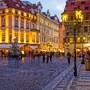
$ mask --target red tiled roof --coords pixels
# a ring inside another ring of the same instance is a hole
[[[33,10],[37,9],[38,5],[39,5],[43,6],[41,4],[35,5],[37,4],[31,4],[31,5],[27,3],[28,4],[24,4],[22,1],[18,0],[14,1],[15,0],[4,0],[5,3],[7,3],[7,7],[9,8],[13,8],[23,11],[31,13],[29,12],[31,12],[30,9],[35,9]],[[54,20],[54,17],[56,16],[54,16],[49,17],[53,20]],[[45,14],[44,12],[43,14]],[[17,5],[18,5],[18,6],[17,7]],[[24,8],[23,9],[23,7],[24,7]]]
[[[15,0],[17,1],[15,2],[12,0],[5,0],[5,3],[7,3],[7,6],[10,7],[18,9],[26,12],[30,12],[30,10],[29,10],[31,7],[28,8],[25,4],[21,3],[23,2],[19,0]],[[20,6],[15,6],[18,5]],[[23,7],[25,8],[22,8]]]
[[[69,13],[73,13],[76,7],[77,8],[79,5],[80,7],[80,9],[84,11],[83,12],[87,13],[90,12],[90,0],[86,1],[77,1],[71,2],[73,1],[69,0],[66,2],[66,12]],[[85,7],[89,7],[89,9],[85,9]]]

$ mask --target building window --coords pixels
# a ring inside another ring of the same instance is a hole
[[[69,36],[69,32],[66,32],[66,36]]]
[[[86,26],[84,26],[84,32],[88,32],[88,27]]]
[[[36,24],[32,23],[31,24],[31,29],[35,29],[36,28]]]
[[[12,0],[15,2],[16,2],[16,0]]]
[[[71,44],[72,42],[73,44],[73,38],[69,38]]]
[[[15,14],[18,14],[18,11],[15,11]]]
[[[71,5],[74,5],[74,2],[71,2]]]
[[[70,19],[71,21],[74,20],[73,16],[70,16]]]
[[[36,38],[36,42],[39,43],[39,36],[40,38],[39,33],[37,33]]]
[[[76,39],[78,44],[79,42],[80,44],[81,39],[82,38],[78,37]]]
[[[90,31],[90,25],[89,27],[89,33]]]
[[[85,4],[85,2],[81,2],[81,4]]]
[[[29,21],[26,21],[26,28],[29,29]]]
[[[0,6],[3,6],[3,3],[0,3]]]
[[[87,20],[89,20],[89,15],[88,15],[84,18]]]
[[[89,9],[88,5],[86,8],[85,6],[85,10],[89,10]]]
[[[6,32],[2,31],[2,42],[5,42],[5,33]]]
[[[24,16],[24,14],[25,13],[21,12],[21,15]]]
[[[24,28],[24,19],[22,17],[21,22],[21,28]]]
[[[2,24],[1,22],[2,25],[0,26],[4,27],[5,25],[5,16],[2,16],[1,19]]]
[[[15,27],[18,27],[18,17],[15,17]]]
[[[18,40],[18,32],[15,32],[15,36]]]

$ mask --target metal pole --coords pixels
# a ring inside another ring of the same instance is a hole
[[[82,60],[81,64],[84,64],[84,60],[83,51],[83,37],[82,40]]]
[[[76,59],[76,28],[74,28],[74,74],[75,78],[77,76],[77,72]]]

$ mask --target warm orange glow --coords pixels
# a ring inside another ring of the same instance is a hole
[[[68,14],[67,13],[63,13],[62,16],[62,22],[67,22],[68,20]]]
[[[5,36],[6,43],[9,43],[9,33],[8,35],[9,29],[6,29],[6,33],[5,31],[6,35],[6,38]]]
[[[21,11],[18,11],[19,16],[21,13]]]
[[[6,17],[6,27],[10,26],[9,25],[9,21],[8,23],[9,19],[7,14],[5,17]]]
[[[26,12],[24,12],[24,16],[26,16]]]
[[[1,35],[2,37],[1,31],[0,29],[0,44],[2,42],[1,37],[2,39]]]
[[[9,9],[6,9],[5,12],[8,13]]]
[[[24,32],[24,43],[26,43],[26,32]]]
[[[36,20],[36,16],[34,16],[35,21]]]
[[[20,43],[20,30],[18,33],[18,43]]]
[[[32,14],[29,14],[29,18],[31,15]]]
[[[12,12],[15,13],[15,9],[12,9]]]

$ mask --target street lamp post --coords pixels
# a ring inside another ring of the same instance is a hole
[[[74,22],[70,22],[68,21],[69,15],[67,11],[64,11],[62,14],[62,21],[65,25],[65,27],[70,26],[74,31],[74,75],[76,78],[77,74],[77,70],[76,57],[76,30],[81,26],[80,23],[81,21],[82,23],[83,18],[82,11],[79,6],[78,7],[75,11],[75,20],[72,21]],[[67,24],[68,24],[68,25],[67,26]]]
[[[65,55],[66,57],[68,50],[69,52],[69,46],[70,42],[69,44],[69,38],[65,37],[67,38],[64,38],[65,52],[64,51]]]
[[[83,49],[83,45],[85,38],[84,36],[82,39],[82,60],[81,64],[85,64],[84,61]]]

